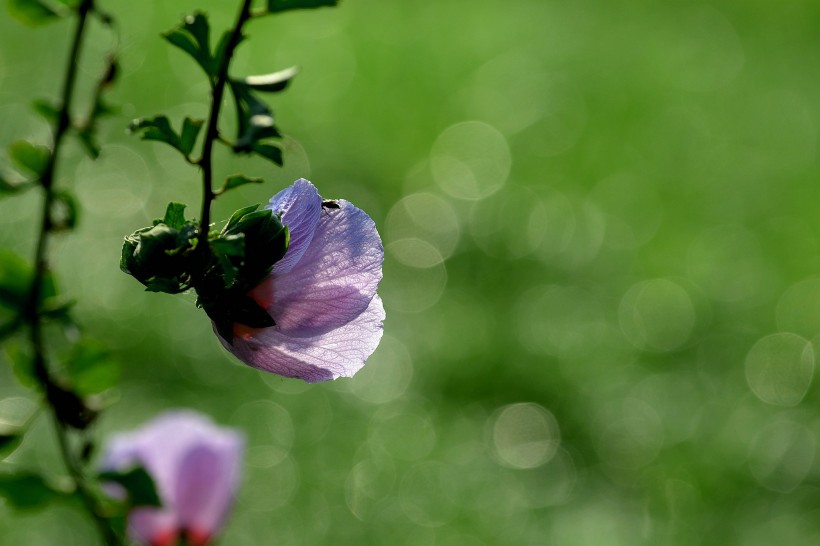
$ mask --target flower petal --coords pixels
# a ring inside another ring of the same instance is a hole
[[[221,463],[209,471],[207,481],[214,487],[208,491],[200,490],[203,495],[224,491],[223,481],[235,489],[243,441],[234,431],[214,425],[209,419],[193,411],[172,410],[156,418],[136,431],[116,435],[108,441],[101,465],[101,470],[125,470],[138,465],[144,467],[153,479],[162,504],[161,508],[138,508],[129,513],[129,535],[141,544],[158,543],[165,537],[172,537],[190,521],[194,521],[189,508],[191,504],[190,483],[192,474],[202,478],[201,470],[202,466],[201,456],[191,455],[206,450],[218,453]],[[226,505],[224,499],[200,499],[196,506],[211,509],[205,516],[211,525],[199,525],[212,534],[223,521],[231,496]],[[221,476],[225,461],[232,461],[235,466],[229,476]],[[189,464],[193,464],[194,468],[185,468]],[[219,512],[220,518],[212,517]]]
[[[274,270],[283,273],[289,271],[298,262],[309,246],[314,235],[321,211],[321,198],[316,188],[307,179],[299,179],[292,185],[276,194],[266,208],[281,215],[282,223],[289,228],[290,236],[290,243],[284,258],[275,264]]]
[[[139,544],[162,546],[177,544],[178,527],[175,515],[166,509],[150,508],[135,508],[129,513],[127,533],[130,539]]]
[[[276,271],[251,294],[268,310],[282,333],[294,337],[315,337],[349,322],[368,308],[382,277],[383,247],[373,220],[364,212],[347,201],[339,200],[339,209],[323,209],[311,243],[297,264],[288,272]]]
[[[181,527],[202,537],[212,537],[222,526],[231,506],[238,483],[240,461],[243,443],[238,435],[227,432],[219,436],[215,436],[206,443],[192,448],[181,461],[176,483],[175,495],[178,506],[177,511]]]
[[[279,326],[249,331],[246,336],[235,336],[233,345],[228,344],[217,332],[218,337],[226,348],[244,362],[256,368],[288,377],[300,378],[311,383],[352,376],[363,366],[365,361],[377,348],[383,332],[384,308],[381,300],[377,294],[371,300],[367,309],[352,321],[327,333],[312,337],[293,338],[280,331]]]

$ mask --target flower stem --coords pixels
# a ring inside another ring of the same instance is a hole
[[[216,76],[211,85],[211,95],[212,99],[203,146],[202,156],[199,162],[202,170],[203,194],[200,229],[198,244],[204,251],[207,247],[208,234],[210,223],[210,213],[211,205],[216,195],[213,189],[213,170],[212,155],[214,142],[219,139],[218,120],[228,76],[228,69],[236,48],[241,39],[243,26],[251,17],[251,0],[243,0],[239,13],[226,45],[223,56],[218,60],[219,64]]]
[[[49,240],[53,228],[51,214],[55,199],[54,182],[56,167],[62,142],[71,126],[70,111],[74,90],[80,52],[89,14],[94,11],[94,0],[82,0],[77,9],[78,18],[71,45],[61,97],[61,102],[55,126],[51,153],[41,174],[39,182],[44,192],[41,214],[41,221],[34,259],[34,273],[27,301],[27,318],[30,323],[30,341],[33,352],[33,369],[45,395],[45,402],[52,415],[63,461],[79,495],[96,525],[105,544],[111,546],[120,545],[121,541],[109,523],[102,515],[96,500],[86,482],[79,464],[69,445],[67,425],[51,395],[61,388],[49,370],[45,349],[43,330],[43,319],[40,307],[44,280],[49,268],[47,253]]]

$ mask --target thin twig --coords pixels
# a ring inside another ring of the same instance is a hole
[[[50,393],[60,388],[49,371],[43,337],[43,319],[40,307],[44,280],[49,268],[47,256],[49,238],[52,231],[51,210],[55,201],[54,178],[61,145],[71,125],[69,114],[73,96],[80,52],[88,16],[94,10],[94,0],[83,0],[77,8],[78,19],[71,45],[61,97],[61,103],[54,132],[52,151],[40,177],[40,184],[44,192],[40,228],[34,259],[34,274],[28,297],[28,317],[30,321],[30,339],[34,355],[34,372],[45,392],[45,400],[53,417],[61,454],[65,465],[83,502],[94,520],[105,543],[110,546],[116,546],[122,543],[107,521],[101,514],[95,498],[89,489],[69,445],[66,426],[58,409],[52,402]]]
[[[199,161],[203,177],[203,196],[200,229],[198,240],[198,247],[202,247],[203,253],[207,248],[208,233],[210,224],[210,209],[215,196],[213,188],[213,176],[212,153],[214,142],[219,139],[218,120],[228,76],[228,69],[235,50],[241,38],[243,25],[251,18],[251,0],[243,0],[238,16],[225,48],[224,55],[219,61],[219,65],[215,80],[212,85],[212,101],[203,146],[202,156]]]

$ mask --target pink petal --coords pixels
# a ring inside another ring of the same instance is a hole
[[[127,533],[130,539],[140,544],[152,545],[177,544],[176,538],[178,534],[178,528],[175,515],[168,510],[155,508],[136,508],[129,513]]]
[[[214,442],[197,446],[191,449],[182,460],[177,478],[175,494],[180,527],[203,537],[211,537],[221,528],[232,504],[238,482],[242,445],[242,441],[235,436],[222,439],[214,438]]]
[[[339,200],[339,209],[323,209],[311,243],[299,261],[287,272],[276,271],[253,292],[266,291],[261,303],[269,303],[268,310],[282,333],[294,337],[315,337],[349,322],[362,313],[370,304],[382,277],[383,247],[374,223],[366,213],[344,200]]]
[[[290,243],[284,258],[275,264],[275,271],[283,273],[289,271],[301,258],[310,244],[320,216],[322,200],[316,188],[308,181],[304,179],[299,179],[292,185],[276,194],[266,208],[281,215],[282,223],[289,228],[290,236]]]
[[[174,535],[189,522],[195,522],[213,535],[223,521],[236,487],[243,442],[236,432],[215,425],[207,418],[193,411],[175,410],[161,415],[136,431],[115,435],[107,444],[101,465],[102,470],[127,470],[135,466],[143,466],[152,477],[162,503],[162,508],[138,508],[129,513],[129,535],[137,541],[146,544],[161,541],[162,537]],[[203,477],[203,452],[215,453],[219,461],[208,470],[206,482],[213,487],[197,490],[203,497],[193,504],[191,483],[194,476]],[[193,515],[192,508],[205,510],[202,522]]]
[[[383,332],[384,308],[381,300],[377,295],[372,298],[368,307],[357,317],[348,323],[329,332],[312,337],[292,338],[275,327],[247,331],[245,335],[235,337],[233,345],[228,344],[217,334],[223,345],[245,363],[257,368],[288,377],[300,378],[308,382],[318,382],[336,378],[353,376],[363,366],[365,361],[377,348]]]

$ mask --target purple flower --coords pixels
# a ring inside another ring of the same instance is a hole
[[[153,477],[162,507],[137,507],[128,514],[128,534],[131,539],[141,544],[153,546],[175,546],[183,536],[189,546],[205,546],[221,528],[231,507],[238,482],[244,442],[240,434],[233,430],[216,426],[206,417],[193,411],[177,410],[164,413],[136,431],[115,435],[107,444],[101,466],[104,471],[126,471],[136,466],[142,466]]]
[[[324,201],[314,186],[304,178],[271,198],[268,208],[281,215],[282,222],[290,230],[290,244],[284,258],[276,263],[271,275],[248,294],[274,318],[275,326],[264,328],[252,328],[235,323],[233,343],[229,343],[216,333],[223,345],[241,360],[253,367],[285,376],[316,382],[354,375],[378,346],[383,331],[384,309],[376,290],[382,277],[383,247],[374,223],[366,213],[344,200]]]

